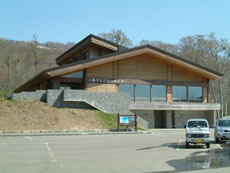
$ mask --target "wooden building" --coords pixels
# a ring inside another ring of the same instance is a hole
[[[131,100],[130,109],[138,114],[140,119],[147,123],[149,128],[160,127],[182,127],[183,123],[189,118],[198,117],[203,117],[209,120],[212,124],[215,120],[215,111],[219,109],[220,105],[209,103],[209,84],[210,80],[220,79],[222,74],[157,48],[150,45],[146,45],[129,49],[113,43],[93,35],[89,35],[70,49],[58,57],[56,61],[59,67],[45,70],[15,90],[16,93],[23,91],[29,91],[53,89],[74,89],[85,90],[89,92],[106,93],[125,93],[129,94]],[[175,123],[178,121],[184,121],[180,123]]]

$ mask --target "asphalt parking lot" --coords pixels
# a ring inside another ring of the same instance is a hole
[[[212,142],[210,149],[202,146],[195,146],[186,150],[184,143],[185,138],[184,129],[179,129],[167,130],[152,130],[153,134],[131,135],[105,135],[65,136],[29,136],[7,137],[0,137],[0,173],[10,173],[14,172],[21,173],[53,173],[74,172],[89,173],[96,172],[100,173],[117,172],[147,173],[154,172],[179,172],[204,169],[208,169],[209,172],[216,172],[216,170],[224,168],[224,171],[230,167],[230,152],[227,145],[220,145]],[[219,168],[214,170],[210,168]],[[213,138],[213,130],[212,132],[212,140]]]

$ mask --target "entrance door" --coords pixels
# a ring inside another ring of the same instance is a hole
[[[166,128],[166,124],[165,111],[154,111],[155,124],[155,128]]]

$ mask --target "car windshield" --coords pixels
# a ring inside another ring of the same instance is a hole
[[[222,127],[230,127],[230,120],[219,120],[219,126]]]
[[[188,123],[188,127],[191,128],[199,128],[197,127],[203,128],[207,128],[208,126],[206,121],[189,121]]]

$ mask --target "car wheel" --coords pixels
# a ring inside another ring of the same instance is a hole
[[[210,148],[210,143],[206,143],[206,147],[209,148]]]
[[[186,148],[189,148],[189,142],[186,142]]]
[[[217,138],[216,136],[215,141],[216,143],[220,143],[218,136]]]

